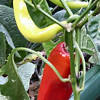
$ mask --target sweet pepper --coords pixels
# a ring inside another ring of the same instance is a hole
[[[43,76],[42,79],[39,91],[38,98],[37,100],[69,100],[70,97],[72,93],[72,89],[71,84],[70,82],[63,83],[65,82],[61,82],[53,70],[46,64],[44,68]],[[66,49],[65,47],[65,43],[63,42],[62,42],[56,46],[52,51],[49,56],[48,59],[55,67],[63,78],[68,78],[70,74],[70,57],[69,53]]]

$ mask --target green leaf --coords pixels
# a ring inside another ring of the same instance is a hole
[[[95,49],[93,48],[95,48],[93,43],[92,38],[91,39],[89,35],[87,35],[87,31],[85,27],[83,27],[81,31],[81,44],[82,48],[87,48],[93,50]]]
[[[100,14],[95,16],[90,18],[88,24],[88,33],[91,37],[96,45],[99,52],[100,52],[99,48],[100,46]]]
[[[100,14],[96,16],[90,18],[88,24],[88,30],[89,32],[88,33],[93,39],[98,38],[100,38]]]
[[[0,32],[0,66],[1,66],[5,63],[6,57],[6,45],[5,38],[4,34]]]
[[[26,41],[25,39],[20,33],[16,25],[16,23],[14,17],[13,9],[9,7],[2,5],[0,5],[0,32],[4,33],[8,44],[7,45],[7,50],[6,54],[8,55],[11,51],[12,48],[19,47],[26,47],[27,43],[27,39]],[[27,54],[20,53],[21,57],[23,55],[25,55]],[[20,57],[18,53],[17,52],[17,56]]]
[[[34,22],[37,26],[42,28],[45,27],[53,23],[51,20],[51,19],[48,18],[48,17],[41,13],[39,10],[36,9],[35,7],[33,8],[26,3],[30,15],[31,17]],[[40,6],[44,11],[47,12],[48,14],[51,14],[50,10],[50,11],[47,3],[46,0],[34,0],[34,1],[38,5],[41,2]],[[41,1],[42,1],[42,2]]]
[[[0,5],[5,5],[11,7],[13,7],[13,0],[0,0]]]
[[[88,54],[92,54],[93,58],[95,59],[95,63],[98,63],[99,62],[98,53],[97,49],[93,40],[87,33],[87,29],[84,27],[83,26],[81,33],[81,49],[85,48],[84,49],[84,52]],[[93,54],[90,52],[95,52]]]
[[[0,100],[8,100],[7,97],[0,94]]]
[[[89,34],[93,41],[95,46],[96,51],[96,55],[91,57],[90,60],[91,64],[92,63],[96,62],[96,63],[100,64],[100,59],[99,55],[100,49],[100,13],[99,15],[93,16],[89,19],[89,21],[87,25],[87,31],[88,29],[87,33]],[[97,59],[95,62],[95,57]],[[97,60],[98,60],[99,61],[97,61]]]
[[[62,21],[66,20],[69,16],[68,12],[65,11],[67,10],[62,9],[64,10],[57,11],[53,16],[54,18],[60,21]],[[75,8],[74,10],[72,10],[73,13],[77,13],[76,12]]]
[[[100,87],[99,89],[100,83],[100,65],[97,65],[95,66],[89,70],[86,74],[85,87],[85,88],[82,92],[81,91],[80,100],[96,100],[100,95]],[[72,100],[73,100],[73,96],[69,99]]]
[[[42,43],[42,44],[46,53],[47,56],[49,56],[49,55],[52,50],[56,45],[57,44],[53,43],[53,41],[48,41],[50,42]]]
[[[8,80],[8,77],[6,77],[0,76],[0,85],[1,85],[5,84]]]
[[[64,41],[64,36],[61,34],[62,36],[59,36],[59,33],[58,36],[55,37],[53,40],[49,41],[48,42],[42,43],[43,46],[45,51],[48,57],[54,47],[55,47],[56,45],[59,44],[59,43]],[[56,43],[55,40],[56,40]],[[56,39],[57,39],[57,40]]]
[[[35,71],[36,65],[32,63],[28,62],[29,63],[24,64],[20,66],[19,65],[18,72],[24,85],[25,90],[28,91],[30,82],[30,80]]]
[[[86,48],[81,48],[82,52],[84,52],[90,55],[93,55],[94,53],[94,51]]]
[[[59,43],[64,41],[64,35],[62,34],[61,33],[59,37],[59,34],[57,34],[53,40],[43,43],[42,44],[46,52],[46,53],[48,57],[50,53],[55,46]],[[65,10],[60,10],[62,11],[59,11],[53,15],[54,18],[60,21],[66,20],[65,19],[69,16],[67,15]],[[55,43],[55,41],[56,41],[56,42]]]
[[[26,92],[20,77],[17,71],[17,68],[16,63],[15,65],[13,58],[14,60],[14,53],[16,52],[16,48],[15,51],[14,49],[10,55],[9,54],[8,60],[6,64],[6,65],[3,66],[0,70],[0,74],[3,75],[4,74],[8,76],[8,80],[7,83],[3,84],[5,85],[0,85],[0,91],[2,95],[9,97],[8,100],[29,100],[29,98],[27,92]]]
[[[11,48],[14,49],[15,47],[11,37],[5,27],[1,24],[0,25],[0,31],[3,32],[6,39],[6,40]]]
[[[7,0],[0,0],[0,5],[8,5],[9,3],[9,1]]]
[[[16,25],[16,23],[14,17],[13,9],[9,7],[2,5],[0,5],[0,24],[2,25],[6,32],[8,32],[9,36],[11,37],[13,42],[14,42],[15,47],[20,47],[24,46],[25,47],[27,42],[24,38],[20,33]],[[3,33],[5,33],[4,30]]]
[[[96,100],[99,95],[100,97],[100,88],[98,88],[100,84],[100,66],[95,66],[89,70],[86,76],[86,83],[85,81],[86,85],[85,83],[85,89],[81,94],[81,100]]]
[[[54,18],[60,21],[66,20],[67,17],[68,19],[68,14],[66,14],[66,10],[62,10],[57,12],[53,15]]]
[[[30,48],[33,50],[38,51],[42,51],[43,49],[43,47],[41,43],[31,43]]]

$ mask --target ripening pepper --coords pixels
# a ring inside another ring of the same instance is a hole
[[[61,82],[53,70],[46,64],[44,70],[42,80],[40,86],[38,97],[38,99],[36,100],[69,100],[70,97],[72,93],[72,89],[71,84],[70,82],[63,83],[65,82]],[[48,59],[55,67],[63,78],[68,78],[70,74],[70,57],[69,53],[66,49],[65,47],[65,43],[63,42],[62,42],[56,46],[52,51],[49,56]]]
[[[22,34],[28,41],[33,42],[45,42],[51,40],[57,33],[63,29],[62,27],[57,24],[53,24],[48,26],[48,27],[43,28],[39,28],[34,22],[31,18],[28,11],[26,4],[24,0],[13,0],[14,14],[17,26],[18,26],[18,28]],[[61,23],[64,24],[66,24],[66,21],[62,21]]]
[[[65,0],[67,5],[70,6],[68,7],[74,9],[77,8],[86,8],[88,6],[88,2],[76,0]],[[52,2],[57,5],[61,7],[63,7],[63,6],[60,0],[49,0]]]
[[[28,11],[26,4],[24,0],[13,0],[14,14],[17,26],[18,26],[18,28],[22,34],[28,41],[33,42],[45,42],[51,40],[57,33],[63,29],[62,27],[57,24],[53,24],[48,26],[48,27],[43,28],[39,28],[34,22],[31,18]],[[70,2],[66,1],[68,2],[68,6],[71,8],[76,8],[87,7],[88,5],[88,3],[86,2],[81,2],[71,1],[73,2],[69,1]],[[62,6],[59,0],[51,0],[52,2],[60,6]],[[67,22],[65,21],[60,22],[63,24],[67,24]],[[30,1],[32,0],[28,0]]]

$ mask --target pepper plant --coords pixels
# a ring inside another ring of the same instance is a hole
[[[43,77],[41,82],[40,87],[38,98],[38,100],[62,100],[69,100],[70,97],[73,91],[73,96],[74,100],[80,100],[80,95],[83,90],[84,92],[85,86],[86,68],[87,62],[86,64],[85,59],[83,53],[84,52],[92,56],[91,60],[92,59],[95,58],[95,62],[99,65],[99,59],[97,49],[94,43],[89,35],[85,33],[87,27],[89,27],[90,26],[86,24],[92,16],[94,16],[99,13],[100,5],[99,7],[100,0],[89,0],[87,3],[87,0],[83,1],[78,0],[74,1],[60,0],[49,0],[53,3],[65,9],[65,14],[67,14],[67,17],[60,21],[55,18],[56,17],[52,15],[52,9],[51,11],[46,0],[13,0],[13,4],[15,20],[18,28],[19,30],[26,39],[31,42],[42,43],[48,57],[48,60],[41,55],[41,53],[24,47],[18,48],[13,47],[12,53],[9,55],[7,63],[1,68],[0,69],[0,75],[5,75],[5,73],[8,77],[8,81],[5,85],[0,85],[0,90],[2,95],[7,96],[11,96],[7,99],[12,100],[18,100],[19,98],[22,100],[29,100],[29,97],[24,89],[25,89],[22,82],[21,77],[16,69],[17,69],[16,65],[14,61],[14,54],[19,57],[20,57],[18,51],[26,51],[31,53],[35,56],[29,56],[27,57],[31,60],[30,61],[34,58],[34,59],[38,57],[42,59],[46,64],[44,68]],[[16,87],[15,89],[17,92],[11,93],[6,92],[8,91],[13,90],[12,85],[14,88],[14,84],[21,87],[21,92],[18,94],[18,90]],[[55,42],[52,40],[54,37],[58,39],[59,40]],[[4,89],[9,85],[10,89],[9,87],[5,93]],[[76,9],[77,7],[77,12],[74,13],[73,9]],[[61,36],[56,37],[60,33],[58,32],[62,32]],[[22,61],[25,63],[26,61],[27,60]],[[9,74],[10,70],[12,70],[11,73],[10,72]],[[46,81],[48,81],[47,83],[46,85]],[[7,69],[8,66],[8,71]]]

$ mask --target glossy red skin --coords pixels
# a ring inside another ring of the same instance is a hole
[[[72,90],[71,83],[67,82],[65,83],[61,82],[53,70],[46,64],[44,70],[42,79],[39,91],[38,98],[37,100],[69,100],[70,97],[72,93]],[[70,58],[69,54],[65,48],[65,43],[63,42],[59,44],[52,50],[52,51],[49,57],[48,58],[48,59],[56,68],[59,72],[63,78],[68,78],[68,77],[70,73]]]

